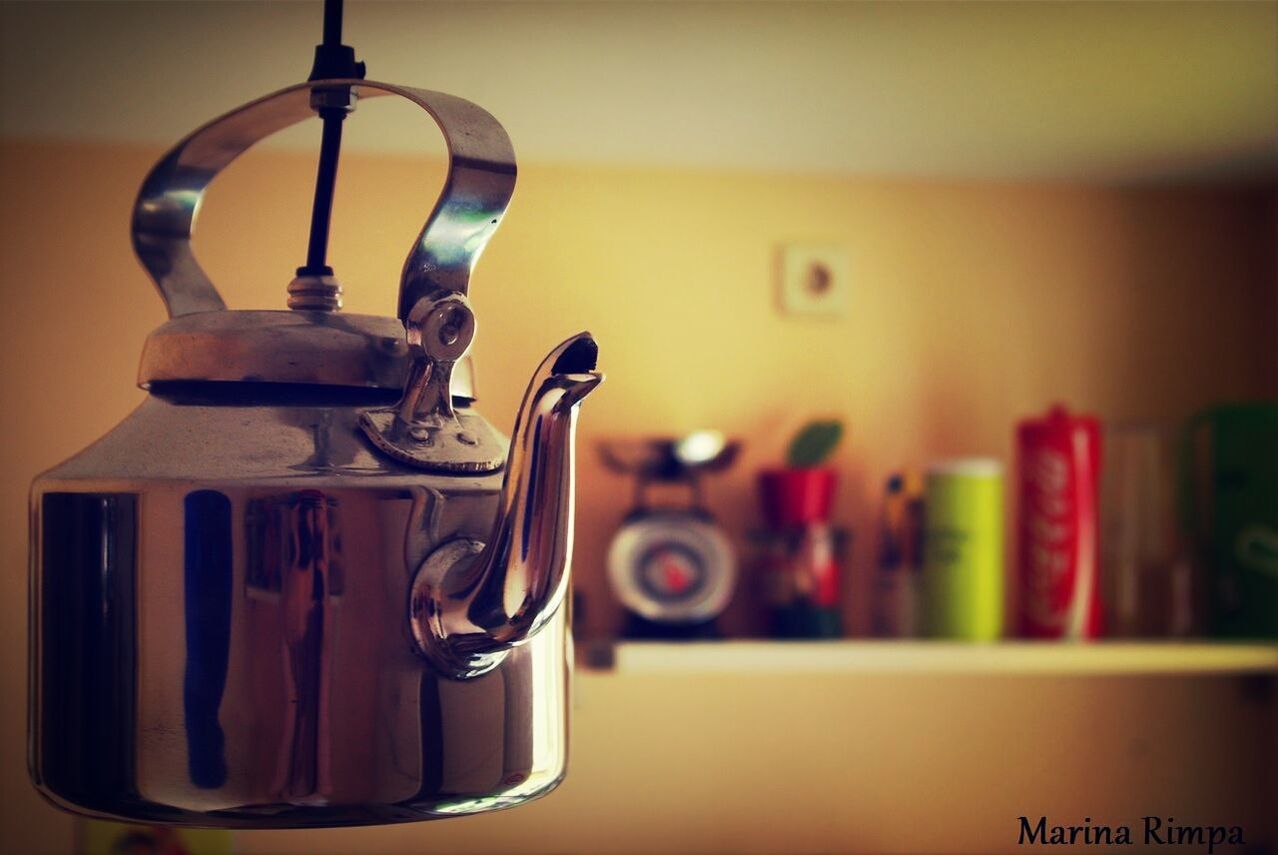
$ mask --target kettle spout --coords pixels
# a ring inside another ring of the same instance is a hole
[[[429,556],[414,580],[411,610],[414,633],[423,652],[455,677],[475,676],[493,668],[508,650],[525,641],[554,616],[566,592],[573,534],[575,433],[580,402],[604,380],[597,370],[597,344],[585,331],[561,343],[540,363],[525,393],[512,434],[497,516],[485,543],[463,540],[447,543]]]
[[[538,367],[530,383],[517,416],[507,460],[497,519],[479,559],[480,581],[468,609],[468,618],[498,644],[513,645],[535,632],[556,611],[566,589],[573,536],[575,432],[580,402],[602,382],[603,376],[595,370],[598,347],[589,333],[580,333],[555,348]]]

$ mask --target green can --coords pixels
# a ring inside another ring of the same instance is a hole
[[[975,458],[941,462],[927,470],[925,492],[923,608],[925,633],[930,637],[992,642],[1002,636],[1004,619],[1004,485],[1001,463],[994,459]]]

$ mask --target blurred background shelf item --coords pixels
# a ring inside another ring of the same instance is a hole
[[[601,642],[582,644],[582,664],[589,668],[636,674],[788,673],[799,674],[915,674],[1073,676],[1140,675],[1189,676],[1267,674],[1278,678],[1278,645],[1195,642],[1121,642],[1066,645],[1040,642],[1010,642],[979,644],[936,641],[743,641],[672,644],[663,643]]]
[[[627,609],[623,636],[634,639],[712,639],[721,637],[716,621],[732,598],[737,576],[736,552],[706,503],[702,476],[728,469],[740,450],[740,443],[712,430],[700,430],[677,437],[653,437],[604,440],[599,447],[604,464],[612,471],[634,479],[633,505],[620,522],[608,551],[608,577],[612,594]],[[662,486],[675,489],[678,498],[653,499],[652,492]]]

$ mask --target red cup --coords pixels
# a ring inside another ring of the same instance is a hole
[[[830,467],[767,469],[759,472],[758,481],[762,510],[767,521],[775,530],[829,522],[837,483],[837,471]]]

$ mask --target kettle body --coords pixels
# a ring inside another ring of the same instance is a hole
[[[502,474],[429,477],[376,455],[361,438],[354,408],[310,393],[305,404],[250,405],[177,393],[152,395],[118,427],[89,449],[41,477],[33,488],[33,710],[32,766],[38,787],[54,801],[90,813],[148,821],[255,827],[379,823],[470,813],[518,803],[552,789],[564,773],[566,752],[567,606],[560,604],[542,629],[484,675],[460,681],[424,663],[409,627],[407,605],[416,569],[438,545],[460,538],[485,539],[497,510]]]
[[[212,121],[176,145],[144,181],[133,215],[133,246],[169,309],[170,320],[152,333],[143,348],[138,384],[150,394],[121,424],[80,454],[38,477],[31,490],[29,770],[35,787],[56,805],[90,815],[146,823],[255,828],[355,825],[439,818],[512,806],[550,791],[565,772],[570,641],[566,592],[572,544],[575,425],[581,400],[600,383],[594,339],[582,332],[556,347],[534,372],[508,440],[478,414],[467,354],[476,325],[466,297],[471,268],[503,216],[515,179],[513,153],[502,127],[479,107],[448,95],[362,80],[319,80],[282,90]],[[191,253],[190,238],[204,190],[218,172],[257,140],[310,116],[314,103],[352,102],[356,94],[401,96],[428,111],[443,132],[452,158],[442,194],[405,263],[395,318],[342,314],[335,276],[303,269],[289,285],[289,311],[228,311]]]

